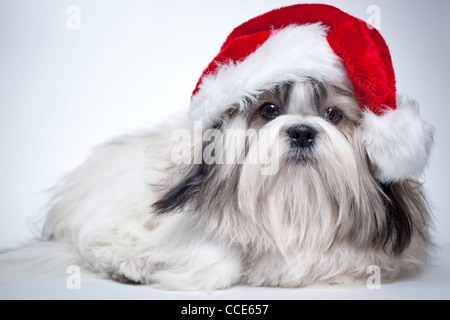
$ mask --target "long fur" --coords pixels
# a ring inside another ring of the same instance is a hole
[[[214,290],[240,284],[267,286],[295,287],[317,284],[337,284],[364,283],[368,266],[375,265],[381,269],[381,280],[387,282],[418,271],[424,264],[427,258],[429,211],[419,183],[408,179],[386,183],[375,178],[376,168],[369,159],[360,129],[361,113],[352,92],[311,78],[304,80],[279,84],[249,99],[243,108],[231,105],[212,126],[203,129],[197,138],[189,121],[181,120],[146,133],[119,138],[99,147],[92,156],[61,183],[49,211],[43,234],[43,242],[33,245],[32,249],[0,254],[1,280],[8,279],[12,274],[3,271],[4,266],[24,262],[38,272],[41,259],[54,264],[48,273],[55,275],[74,263],[98,276],[126,282],[157,284],[169,289],[192,290]],[[313,146],[303,149],[293,146],[289,131],[300,125],[307,125],[317,132]],[[282,114],[271,121],[263,120],[258,111],[267,101],[281,106]],[[325,117],[328,107],[337,107],[343,112],[343,120],[333,124]],[[192,133],[193,139],[174,139],[176,130]],[[187,156],[173,151],[176,147],[190,152]],[[230,136],[237,132],[245,133],[242,140]],[[49,248],[59,248],[48,256]],[[232,161],[223,161],[227,154]]]

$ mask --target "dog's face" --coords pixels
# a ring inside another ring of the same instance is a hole
[[[181,170],[180,179],[170,186],[154,206],[157,212],[191,212],[196,226],[210,233],[211,237],[222,237],[246,247],[250,246],[257,252],[275,247],[285,253],[295,246],[301,246],[306,249],[327,251],[334,245],[346,243],[361,249],[382,247],[394,253],[401,253],[409,242],[411,226],[407,216],[392,199],[387,200],[390,192],[373,177],[371,166],[359,134],[361,111],[353,93],[313,79],[306,79],[302,81],[283,83],[248,100],[244,109],[230,107],[213,127],[205,130],[201,140],[202,161],[188,165]],[[396,210],[396,221],[387,219],[387,212]]]
[[[278,142],[279,151],[277,159],[277,154],[271,155],[271,161],[278,160],[281,166],[296,168],[302,171],[311,166],[320,171],[321,167],[326,166],[328,161],[341,160],[341,166],[345,163],[345,167],[354,164],[355,159],[341,159],[347,155],[337,155],[343,153],[350,153],[353,158],[356,146],[353,141],[360,116],[360,112],[357,102],[351,93],[315,80],[310,79],[304,81],[284,84],[262,94],[252,103],[246,116],[248,120],[248,128],[271,131],[276,135],[266,135],[280,140],[269,142],[272,147]],[[328,166],[339,166],[336,164],[328,163]],[[265,154],[272,154],[267,149]]]

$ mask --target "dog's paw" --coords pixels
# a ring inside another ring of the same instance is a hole
[[[149,271],[144,261],[137,259],[133,259],[129,258],[121,262],[118,269],[110,273],[110,278],[114,280],[122,283],[135,284],[149,284],[149,276],[148,278]]]

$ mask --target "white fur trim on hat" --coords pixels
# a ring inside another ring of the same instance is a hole
[[[361,127],[362,140],[365,146],[369,158],[374,168],[374,176],[381,182],[387,183],[401,180],[409,178],[415,178],[422,173],[427,164],[433,142],[433,128],[419,117],[419,112],[417,102],[410,99],[403,99],[397,96],[397,109],[386,112],[383,116],[378,116],[369,110],[365,110],[363,116],[363,121]]]
[[[199,92],[194,95],[190,107],[190,115],[192,120],[201,121],[205,127],[212,125],[220,116],[223,112],[232,107],[240,109],[245,108],[247,99],[252,100],[263,91],[271,89],[276,85],[283,82],[301,80],[312,77],[320,81],[324,81],[350,91],[352,86],[342,61],[332,50],[327,41],[326,36],[327,28],[319,23],[298,26],[292,25],[274,33],[256,50],[244,60],[238,63],[231,63],[220,67],[218,71],[203,78],[199,88]]]

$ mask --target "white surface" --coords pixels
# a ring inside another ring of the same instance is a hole
[[[218,51],[227,34],[235,27],[246,20],[276,7],[301,2],[266,0],[193,1],[41,0],[0,0],[0,248],[31,237],[31,222],[42,214],[48,198],[47,192],[61,177],[85,158],[93,146],[115,135],[136,130],[162,120],[171,113],[187,107],[191,93],[202,71]],[[89,298],[200,299],[229,298],[235,299],[366,298],[450,298],[450,231],[450,198],[447,183],[450,179],[448,164],[450,158],[448,114],[448,75],[450,71],[450,25],[447,21],[450,10],[450,3],[445,0],[390,1],[380,0],[374,3],[379,6],[381,15],[381,31],[390,48],[396,72],[398,90],[417,98],[420,104],[422,117],[436,127],[436,143],[429,168],[426,173],[424,186],[432,203],[435,217],[434,240],[442,248],[432,266],[421,278],[384,285],[380,290],[356,289],[280,289],[239,287],[210,294],[169,292],[147,287],[123,285],[108,281],[83,278],[81,290],[67,290],[64,281],[0,284],[0,298]],[[326,1],[366,21],[371,14],[366,11],[374,1]],[[81,11],[81,29],[69,30],[66,23],[70,16],[67,12],[68,5],[77,5]]]
[[[289,300],[312,299],[353,299],[357,300],[374,299],[390,299],[394,300],[403,299],[450,299],[450,277],[449,273],[450,261],[449,247],[447,247],[427,270],[419,277],[387,284],[381,284],[379,288],[370,289],[366,286],[351,288],[288,288],[238,287],[212,292],[183,292],[162,290],[154,287],[142,285],[130,285],[118,283],[111,280],[102,280],[81,276],[80,289],[68,289],[66,282],[68,278],[50,281],[31,281],[0,284],[0,299],[131,299],[135,300],[142,299],[155,300],[159,299],[170,300],[178,299],[183,300],[210,300],[214,299],[227,300]]]

